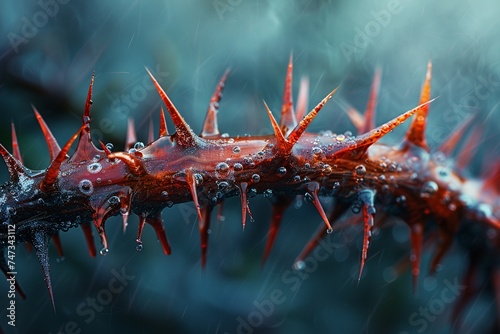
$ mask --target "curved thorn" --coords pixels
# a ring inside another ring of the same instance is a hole
[[[15,126],[13,122],[11,122],[11,128],[12,142],[12,146],[13,154],[14,158],[18,160],[22,165],[23,162],[22,157],[20,151],[16,133]]]
[[[106,145],[101,141],[99,141],[101,146],[107,157],[112,154],[112,153]]]
[[[90,122],[90,115],[92,103],[93,103],[92,98],[92,94],[95,76],[95,70],[92,74],[86,99],[83,116],[83,124],[89,124]]]
[[[282,105],[280,121],[280,128],[283,134],[286,136],[288,135],[290,131],[296,127],[297,123],[293,106],[292,86],[293,64],[293,56],[291,53],[288,65],[284,88],[283,100]]]
[[[65,159],[68,152],[71,146],[83,130],[85,125],[82,125],[78,131],[71,137],[47,169],[45,177],[40,184],[40,191],[45,192],[50,190],[54,187],[57,177],[59,176],[60,168]]]
[[[421,147],[428,151],[429,149],[425,137],[425,131],[427,118],[428,116],[429,106],[428,104],[423,107],[419,109],[414,118],[406,134],[406,140],[413,144]],[[426,102],[430,100],[432,64],[429,60],[427,67],[426,79],[422,87],[419,103],[421,105]]]
[[[139,176],[147,174],[147,172],[141,160],[141,159],[134,155],[128,153],[122,152],[117,152],[109,155],[108,156],[109,159],[118,159],[125,163],[129,170],[133,175]]]
[[[153,76],[147,67],[146,70],[157,90],[162,100],[166,106],[174,124],[176,131],[175,135],[177,143],[181,146],[188,147],[192,147],[196,145],[198,138],[190,128],[181,115],[157,81]]]
[[[296,143],[307,128],[311,122],[317,115],[318,113],[326,103],[329,99],[330,100],[337,90],[339,88],[337,87],[329,93],[320,103],[305,116],[293,130],[290,134],[287,139],[292,148],[295,143]]]
[[[209,106],[206,115],[201,135],[203,137],[215,136],[220,134],[218,127],[217,115],[218,113],[220,100],[221,100],[226,80],[230,70],[228,68],[221,78],[210,100]]]
[[[36,108],[32,105],[32,108],[43,133],[45,139],[48,147],[50,157],[50,161],[53,161],[57,155],[58,155],[61,150],[61,149],[55,138],[51,132],[49,128]]]

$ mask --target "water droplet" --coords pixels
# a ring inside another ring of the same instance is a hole
[[[203,176],[201,174],[197,173],[195,173],[194,176],[195,181],[196,185],[201,185],[203,182]]]
[[[44,200],[41,198],[40,197],[37,201],[37,202],[39,205],[43,205],[44,204]]]
[[[140,242],[138,242],[136,248],[137,251],[141,251],[143,250],[143,246],[142,241]]]
[[[221,162],[216,165],[215,170],[218,177],[220,177],[227,176],[229,173],[229,166],[228,164],[224,162]]]
[[[285,175],[287,171],[285,167],[279,167],[277,170],[277,171],[278,176],[282,176],[281,177]]]
[[[162,191],[161,194],[162,197],[168,197],[168,192],[166,191]]]
[[[359,165],[355,167],[355,171],[357,175],[365,175],[366,173],[366,167],[363,165]]]
[[[117,196],[113,196],[108,199],[108,201],[109,205],[113,206],[119,203],[120,201],[119,197]]]
[[[305,267],[305,262],[300,260],[298,261],[296,261],[293,266],[293,269],[296,270],[300,271],[305,269],[306,265]]]
[[[333,188],[335,190],[336,190],[340,188],[340,182],[336,181],[335,183],[334,181]]]
[[[273,195],[273,193],[271,189],[266,189],[263,194],[265,198],[271,198]]]
[[[294,181],[296,182],[300,182],[301,181],[301,177],[299,175],[295,175],[297,176],[294,176]]]
[[[420,192],[420,197],[423,198],[429,198],[435,195],[435,194],[438,190],[438,185],[433,181],[428,181],[423,184],[421,189]]]
[[[351,207],[351,211],[355,214],[359,214],[361,211],[361,207],[357,204],[353,204]]]
[[[323,172],[327,175],[331,174],[332,172],[332,168],[329,164],[325,164],[324,166],[323,164]]]
[[[332,234],[333,232],[333,228],[328,228],[330,229],[327,229],[326,233],[327,231],[327,234]]]
[[[217,182],[218,189],[221,190],[222,190],[228,187],[229,186],[228,182],[224,181],[220,181],[222,182]]]
[[[239,171],[243,170],[243,165],[240,163],[235,163],[233,168],[234,168],[235,171]]]
[[[91,173],[97,173],[102,170],[102,165],[99,163],[95,162],[87,166],[87,170]]]
[[[247,191],[247,196],[248,198],[252,198],[256,196],[257,194],[257,190],[254,188],[252,188]]]
[[[312,203],[314,200],[313,196],[309,193],[305,193],[304,198],[305,201],[309,203]]]
[[[238,146],[234,146],[232,150],[233,153],[237,154],[241,152],[241,148]]]
[[[169,201],[166,203],[167,208],[168,207],[169,208],[173,207],[174,203],[175,202]]]
[[[93,190],[93,185],[91,181],[87,179],[86,179],[79,181],[79,190],[83,193],[87,195],[88,195],[92,194]]]
[[[139,150],[144,148],[145,146],[143,142],[136,142],[134,145],[134,149]]]
[[[114,147],[115,146],[111,143],[108,143],[105,145],[108,150],[111,151]]]
[[[342,134],[340,134],[336,136],[336,140],[339,142],[341,142],[345,140],[345,136]]]
[[[108,254],[109,250],[110,249],[103,247],[105,248],[103,248],[99,251],[100,255],[104,256]]]
[[[313,154],[318,155],[322,154],[323,152],[321,148],[317,147],[313,147],[312,150]]]
[[[305,163],[304,166],[307,170],[308,169],[310,168],[310,163]]]
[[[258,174],[253,174],[252,176],[252,180],[254,183],[258,183],[260,180],[260,175]]]

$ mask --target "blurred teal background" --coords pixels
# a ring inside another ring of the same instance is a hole
[[[432,103],[428,132],[429,143],[434,148],[469,115],[476,114],[475,125],[484,130],[484,141],[479,145],[469,174],[478,176],[483,166],[499,155],[500,42],[499,2],[495,1],[421,1],[399,0],[325,1],[246,0],[94,1],[20,2],[9,0],[0,3],[0,142],[10,149],[10,120],[15,123],[25,164],[34,170],[48,167],[49,155],[30,105],[34,104],[41,113],[62,145],[78,127],[92,70],[96,72],[92,116],[93,137],[123,148],[127,117],[135,119],[140,140],[146,141],[150,115],[157,125],[159,99],[147,79],[144,66],[150,68],[192,128],[200,131],[210,96],[225,68],[231,68],[219,115],[221,131],[234,135],[272,133],[262,99],[278,114],[289,55],[293,51],[296,95],[300,78],[307,75],[311,83],[310,105],[314,104],[340,83],[340,91],[311,125],[310,130],[355,131],[342,109],[349,105],[364,110],[373,74],[378,65],[383,72],[376,124],[380,124],[417,105],[428,59],[433,61],[432,96],[441,98]],[[363,280],[357,283],[362,232],[357,226],[332,235],[335,252],[310,273],[291,273],[292,262],[321,221],[308,203],[288,209],[276,245],[265,268],[260,268],[271,207],[260,197],[249,203],[256,221],[241,232],[239,199],[228,200],[224,207],[225,221],[213,223],[207,270],[200,269],[199,240],[194,209],[190,202],[164,210],[164,220],[174,254],[165,258],[151,228],[146,230],[144,251],[135,252],[136,217],[131,218],[128,231],[122,236],[120,219],[114,218],[107,223],[111,244],[109,255],[92,259],[87,254],[82,232],[77,228],[61,235],[67,258],[61,260],[51,248],[51,268],[57,313],[53,312],[35,256],[19,245],[17,252],[18,279],[29,299],[17,302],[17,325],[14,331],[6,325],[6,303],[1,303],[1,329],[21,333],[157,332],[174,333],[350,333],[449,333],[457,325],[450,322],[453,305],[447,303],[434,319],[417,322],[411,315],[435,302],[449,283],[462,279],[467,254],[456,244],[437,275],[428,278],[426,269],[421,277],[418,297],[412,296],[410,275],[406,271],[394,281],[393,269],[409,252],[407,228],[397,220],[373,238]],[[481,333],[492,329],[497,312],[490,285],[486,285],[461,317],[465,332]],[[118,293],[110,293],[109,283],[123,269],[130,278]],[[389,143],[398,143],[405,129],[397,129],[384,140]],[[0,167],[1,182],[8,180],[4,165]],[[427,267],[431,246],[424,255],[423,268]],[[90,312],[93,297],[102,302]]]

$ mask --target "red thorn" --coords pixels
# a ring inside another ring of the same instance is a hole
[[[51,161],[53,161],[57,155],[58,155],[61,150],[61,149],[52,133],[40,114],[39,113],[36,108],[32,105],[32,107],[38,122],[42,130],[45,139],[49,150],[50,160]]]
[[[88,91],[85,105],[84,110],[83,119],[83,123],[86,124],[90,122],[89,118],[90,118],[91,107],[93,102],[92,101],[92,94],[95,76],[95,72],[93,72],[91,78]]]
[[[196,146],[196,144],[199,139],[190,128],[172,102],[148,69],[146,69],[162,100],[166,106],[174,124],[176,131],[175,136],[177,143],[181,146],[187,147],[191,147]]]
[[[308,243],[303,249],[299,255],[294,262],[296,267],[298,263],[302,263],[305,259],[321,242],[329,233],[326,233],[324,224],[321,224],[313,236]],[[350,207],[346,205],[336,205],[333,211],[329,216],[329,221],[334,222]],[[332,231],[341,229],[349,225],[353,225],[353,220],[355,220],[356,216],[353,216],[353,218],[341,224],[336,224],[332,226]]]
[[[264,104],[271,122],[275,135],[277,142],[277,147],[280,153],[285,154],[289,153],[292,147],[285,138],[281,129],[268,106],[264,100]]]
[[[201,135],[201,137],[205,137],[216,136],[220,134],[218,127],[217,115],[218,113],[220,100],[221,100],[226,80],[230,70],[228,68],[221,78],[211,98],[205,119]]]
[[[427,118],[428,116],[429,106],[427,103],[423,108],[419,108],[406,134],[406,140],[428,151],[429,149],[425,137],[425,130]],[[419,103],[421,105],[426,102],[430,100],[431,83],[431,79],[432,65],[430,61],[428,63],[426,77],[425,81],[422,87]]]
[[[248,203],[247,198],[247,191],[248,183],[243,181],[240,185],[240,195],[242,211],[242,228],[244,231],[246,223],[247,210],[249,211]]]
[[[295,116],[293,105],[292,88],[293,62],[293,55],[291,54],[290,56],[285,83],[284,90],[282,107],[281,111],[280,126],[282,133],[286,136],[296,127],[297,123]]]
[[[188,183],[192,197],[194,203],[196,208],[199,220],[199,225],[203,224],[203,219],[200,205],[198,201],[198,198],[196,186],[196,181],[195,174],[190,170],[186,170],[186,182]]]
[[[450,231],[445,231],[443,227],[439,227],[439,231],[440,239],[437,249],[434,254],[431,261],[430,269],[430,273],[433,274],[436,272],[437,268],[445,254],[450,248],[452,244],[453,240],[453,235],[448,232]]]
[[[269,255],[272,249],[285,211],[293,201],[295,199],[292,197],[279,196],[276,202],[272,204],[271,224],[270,224],[267,241],[262,260],[261,266],[264,266]]]
[[[148,213],[141,213],[139,216],[138,232],[137,235],[136,241],[137,245],[136,248],[138,251],[142,250],[143,246],[142,238],[142,234],[146,221]]]
[[[305,114],[308,109],[308,105],[309,85],[309,78],[305,77],[301,79],[298,96],[295,113],[296,115],[296,120],[301,119],[303,118]]]
[[[365,133],[371,130],[375,127],[375,122],[374,122],[376,110],[377,102],[379,91],[381,76],[381,70],[377,67],[373,80],[368,101],[365,114],[364,115],[364,123],[360,133]]]
[[[160,243],[162,247],[164,254],[168,256],[169,255],[171,254],[171,248],[167,238],[162,219],[161,212],[157,211],[159,212],[154,212],[150,214],[147,218],[146,222],[154,228],[155,232]]]
[[[112,153],[105,144],[101,141],[99,141],[101,146],[104,151],[107,157],[108,156],[112,154]]]
[[[120,201],[120,212],[122,216],[122,220],[123,232],[124,234],[128,225],[128,219],[131,206],[132,196],[132,190],[129,188],[125,189],[127,190],[122,190],[119,195]]]
[[[108,156],[109,159],[116,159],[114,158],[121,160],[127,166],[129,170],[132,174],[137,176],[146,175],[147,173],[143,163],[140,158],[134,155],[128,153],[122,152],[117,152],[109,155]]]
[[[423,239],[423,227],[421,223],[416,223],[411,225],[410,226],[410,234],[411,248],[410,261],[412,265],[412,271],[411,269],[412,278],[413,284],[412,282],[413,293],[416,294],[418,285],[418,279],[420,272],[420,266],[422,249]]]
[[[313,199],[313,203],[324,222],[329,232],[331,232],[332,228],[328,219],[325,213],[320,201],[318,197],[319,186],[319,182],[309,182],[307,185],[307,192],[311,195]]]
[[[167,124],[166,121],[164,112],[163,107],[160,107],[160,124],[159,137],[167,136],[168,134]]]
[[[349,152],[360,154],[364,153],[371,145],[379,140],[388,133],[393,130],[417,112],[422,108],[434,101],[436,99],[432,99],[406,112],[386,123],[374,129],[369,132],[355,138],[355,144],[344,148],[340,150],[335,153],[337,155],[343,154]]]
[[[82,130],[77,146],[77,148],[71,159],[72,162],[78,162],[87,161],[92,158],[97,154],[99,154],[99,150],[93,145],[91,135],[90,120],[90,116],[92,101],[92,91],[95,77],[95,73],[93,73],[90,82],[87,96],[82,119],[83,130]]]
[[[52,240],[56,248],[57,252],[59,256],[60,257],[64,257],[64,254],[60,238],[59,233],[60,232],[56,232],[56,233],[52,235]]]
[[[346,111],[345,111],[350,120],[356,128],[358,133],[359,136],[367,131],[364,131],[365,125],[365,118],[359,111],[352,107],[348,107]]]
[[[11,124],[12,144],[13,155],[15,159],[16,159],[21,163],[23,163],[22,157],[20,151],[15,128],[13,121]]]
[[[59,176],[60,168],[65,159],[68,152],[70,148],[73,143],[78,137],[84,128],[83,124],[78,131],[71,137],[49,166],[46,172],[45,178],[41,181],[40,186],[40,190],[43,192],[49,191],[53,188],[57,178]]]
[[[358,195],[359,200],[363,203],[363,211],[364,229],[363,244],[361,260],[360,271],[358,279],[358,283],[360,281],[363,271],[364,266],[367,258],[368,250],[372,234],[372,231],[374,223],[375,208],[374,207],[374,201],[375,191],[366,189],[359,192]]]
[[[332,91],[313,109],[305,116],[293,130],[290,134],[287,139],[292,148],[295,143],[296,143],[312,121],[316,117],[318,113],[326,103],[327,101],[331,99],[335,92],[337,91],[338,87]]]
[[[209,233],[211,218],[211,213],[213,209],[213,206],[207,206],[203,208],[203,216],[204,218],[202,223],[199,227],[200,234],[201,256],[201,264],[203,270],[206,267],[208,247],[208,241]]]
[[[3,158],[7,166],[10,177],[13,182],[17,182],[19,180],[19,176],[22,175],[26,175],[23,165],[17,160],[6,150],[4,146],[0,144],[0,154]]]
[[[447,156],[450,156],[458,143],[463,137],[464,132],[469,128],[475,118],[474,114],[467,117],[466,120],[461,123],[450,135],[450,136],[445,139],[443,143],[439,146],[438,151],[441,152]]]
[[[108,246],[108,242],[105,229],[105,218],[106,212],[105,208],[102,207],[100,208],[94,212],[93,217],[93,222],[95,227],[98,232],[103,247],[100,251],[101,256],[102,255],[106,255],[107,254],[109,250]]]
[[[135,128],[134,121],[132,118],[129,118],[128,121],[127,131],[126,142],[125,150],[127,151],[131,149],[137,141]]]
[[[84,234],[84,235],[89,253],[91,257],[95,257],[96,255],[96,250],[94,242],[92,230],[89,222],[84,222],[80,224],[80,225]]]
[[[459,169],[465,169],[468,165],[472,159],[473,155],[476,151],[477,146],[479,145],[482,134],[482,131],[479,127],[475,127],[472,132],[467,139],[456,160],[456,164]]]

